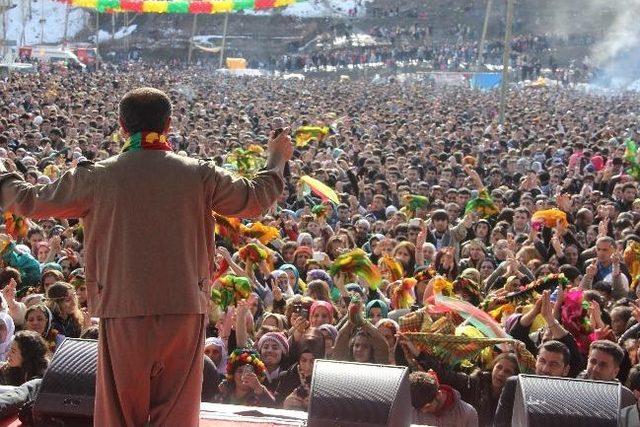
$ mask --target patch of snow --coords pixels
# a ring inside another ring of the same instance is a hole
[[[137,28],[137,24],[134,24],[127,27],[122,27],[115,33],[115,37],[116,39],[120,39],[128,36],[132,34]]]
[[[353,46],[375,46],[378,44],[374,38],[370,35],[366,34],[354,34],[353,36],[349,37],[349,39],[345,36],[336,37],[333,43],[336,46],[342,46],[348,43]]]
[[[43,43],[58,43],[63,40],[65,16],[67,5],[53,0],[41,0],[31,2],[31,11],[28,0],[14,0],[15,7],[7,12],[7,38],[20,44],[23,30],[23,17],[24,19],[24,44],[40,44],[42,29],[44,27],[44,35],[42,39]],[[70,39],[82,30],[89,15],[86,10],[79,8],[70,8],[67,33],[68,40]],[[45,17],[43,26],[40,22],[41,16]]]
[[[24,44],[55,43],[59,43],[63,40],[65,16],[67,5],[55,0],[44,0],[32,1],[29,8],[29,0],[13,0],[15,7],[7,12],[7,38],[20,44],[23,31],[24,31]],[[374,0],[308,0],[280,9],[274,9],[262,11],[244,11],[243,13],[251,15],[267,15],[280,13],[285,16],[291,16],[303,18],[324,17],[349,17],[353,10],[357,10],[357,16],[363,16],[366,12],[366,4]],[[79,8],[71,8],[69,14],[67,34],[68,39],[71,39],[83,29],[88,21],[94,19],[94,15],[90,10]],[[123,38],[136,30],[137,26],[133,25],[128,27],[122,27],[116,34],[116,39]],[[108,32],[100,31],[99,36],[100,41],[110,40],[111,36]],[[44,26],[40,24],[41,15],[45,17]],[[41,32],[45,33],[41,40]]]
[[[366,12],[366,3],[374,0],[308,0],[288,6],[283,9],[256,11],[250,10],[242,12],[251,15],[269,15],[275,13],[280,13],[284,16],[290,16],[304,18],[333,17],[349,17],[351,11],[356,10],[356,17],[364,16]]]
[[[137,28],[137,23],[127,27],[122,27],[114,33],[114,39],[116,40],[121,39],[132,34]],[[112,40],[111,32],[103,30],[99,30],[98,35],[99,42],[106,42]],[[92,41],[95,41],[95,35],[88,38]]]

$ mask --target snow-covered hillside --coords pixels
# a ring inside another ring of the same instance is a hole
[[[23,18],[25,22],[24,29],[24,44],[38,44],[41,39],[41,13],[45,17],[43,42],[48,43],[54,43],[61,42],[63,37],[66,5],[54,0],[32,0],[29,8],[29,0],[12,0],[17,6],[7,12],[7,38],[20,44],[23,30]],[[248,12],[257,15],[266,15],[276,13],[281,13],[287,16],[310,17],[331,17],[348,16],[350,12],[355,9],[358,16],[364,15],[366,4],[373,0],[308,0],[277,11]],[[79,8],[72,8],[69,16],[68,35],[70,39],[83,29],[88,19],[94,19],[92,14],[87,10]],[[105,33],[100,35],[100,40],[107,40],[111,37]],[[128,34],[136,30],[134,28],[120,29]]]
[[[7,12],[7,39],[14,40],[20,43],[23,30],[23,18],[25,23],[24,28],[24,44],[32,44],[39,43],[41,39],[41,16],[45,17],[44,28],[44,36],[43,41],[46,43],[54,43],[62,41],[64,33],[64,26],[66,5],[53,0],[43,0],[31,1],[31,9],[29,12],[29,0],[13,0],[17,6]],[[70,10],[67,34],[70,39],[84,28],[87,13],[85,10],[76,8]]]
[[[348,16],[350,11],[355,10],[358,16],[364,16],[367,5],[365,4],[373,0],[306,0],[308,1],[295,4],[286,8],[282,11],[282,15],[304,17],[343,17]]]

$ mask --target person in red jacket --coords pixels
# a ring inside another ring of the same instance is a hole
[[[426,372],[419,371],[409,374],[411,399],[414,410],[414,424],[444,427],[478,427],[478,418],[476,410],[469,404],[462,400],[459,392],[448,386],[440,384],[436,374],[432,371]]]

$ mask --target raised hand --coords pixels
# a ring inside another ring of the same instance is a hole
[[[293,155],[293,146],[289,134],[291,129],[287,126],[279,135],[275,135],[275,131],[272,132],[271,139],[268,144],[268,150],[271,156],[275,156],[275,158],[280,160],[284,162],[285,161],[290,160]]]
[[[608,216],[603,219],[602,219],[598,225],[598,237],[603,237],[607,236],[608,230],[609,221],[610,221]]]
[[[281,301],[283,297],[282,295],[282,291],[276,281],[277,280],[273,280],[272,283],[272,290],[274,301]]]
[[[255,393],[260,394],[263,392],[263,386],[260,382],[255,373],[250,371],[245,371],[242,375],[241,380],[244,385],[252,389]]]
[[[7,302],[8,305],[10,306],[15,303],[15,300],[17,284],[16,280],[12,278],[2,291],[1,291],[3,296]]]
[[[594,262],[587,266],[585,271],[585,275],[591,278],[595,277],[595,276],[597,273],[597,266],[596,262]]]
[[[82,308],[81,311],[83,318],[83,328],[87,328],[93,325],[92,324],[91,316],[86,308]]]
[[[295,341],[300,342],[302,339],[306,331],[310,325],[308,321],[303,317],[298,317],[293,323],[293,336]]]

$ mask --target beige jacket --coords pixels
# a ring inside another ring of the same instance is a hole
[[[258,215],[274,203],[283,188],[282,167],[272,163],[251,181],[235,177],[211,163],[188,158],[164,151],[143,150],[124,153],[95,164],[87,162],[65,173],[50,185],[31,185],[15,174],[0,175],[0,198],[3,208],[30,218],[62,217],[69,218],[82,218],[84,223],[85,271],[88,290],[88,307],[93,316],[109,318],[171,314],[206,314],[214,264],[214,221],[211,214],[212,210],[224,215],[250,217]]]

